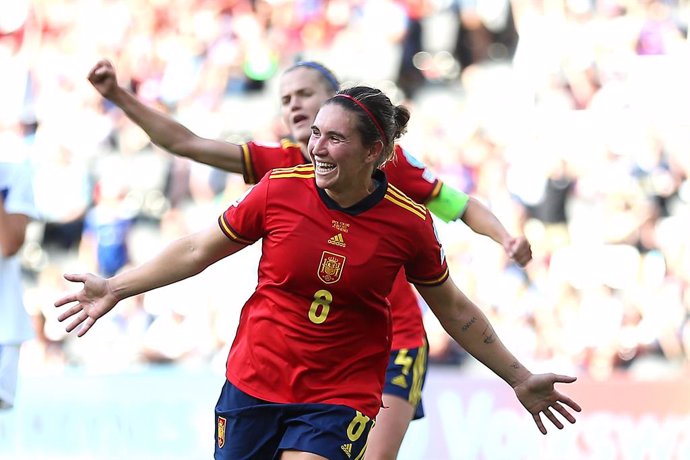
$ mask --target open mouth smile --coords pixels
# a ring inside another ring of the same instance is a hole
[[[315,171],[320,174],[326,174],[336,169],[336,165],[331,163],[328,163],[316,160],[315,163]]]

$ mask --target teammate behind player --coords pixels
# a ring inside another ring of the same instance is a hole
[[[57,300],[56,307],[69,305],[59,316],[60,322],[69,319],[68,333],[78,327],[80,337],[121,300],[191,277],[218,261],[261,239],[262,251],[257,288],[242,309],[237,334],[228,356],[225,384],[216,406],[216,459],[278,458],[284,460],[362,458],[373,421],[379,411],[390,346],[390,306],[385,298],[402,267],[448,333],[467,351],[509,384],[542,433],[546,433],[542,415],[560,429],[564,426],[553,410],[573,424],[576,420],[565,406],[580,412],[579,404],[555,389],[553,384],[574,382],[574,376],[530,373],[502,344],[485,315],[453,284],[429,211],[388,183],[385,175],[378,167],[393,154],[394,141],[404,132],[410,113],[403,107],[394,105],[381,91],[366,87],[353,87],[328,100],[312,124],[308,151],[313,164],[274,170],[228,208],[211,228],[179,239],[147,263],[107,279],[90,274],[65,275],[67,280],[84,283],[83,290]],[[346,244],[338,247],[328,243],[335,231],[342,233]],[[301,264],[293,264],[297,253]]]
[[[330,70],[317,62],[299,62],[282,73],[280,84],[281,117],[293,139],[283,139],[279,145],[269,145],[251,141],[242,145],[200,137],[172,119],[140,102],[134,95],[118,85],[114,67],[106,60],[101,60],[93,67],[88,78],[99,93],[122,109],[128,117],[142,128],[155,144],[175,154],[232,172],[243,174],[246,183],[254,184],[272,169],[298,165],[309,161],[306,148],[311,134],[311,125],[320,106],[340,89],[338,81]],[[422,316],[415,293],[402,272],[397,278],[389,297],[393,310],[393,339],[383,400],[385,409],[380,412],[369,442],[367,460],[395,459],[411,420],[423,417],[422,390],[425,381],[428,350]],[[504,248],[507,255],[523,266],[531,259],[531,248],[525,237],[513,237],[490,211],[477,200],[441,182],[426,168],[396,144],[394,148],[394,160],[387,163],[384,167],[388,180],[416,202],[425,204],[432,212],[445,221],[461,219],[475,232],[490,237]]]

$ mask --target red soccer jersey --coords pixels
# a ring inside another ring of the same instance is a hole
[[[413,348],[422,346],[425,334],[422,317],[416,294],[402,273],[396,280],[389,298],[392,306],[393,332],[392,349]],[[396,143],[394,160],[387,162],[384,168],[388,181],[418,203],[426,203],[437,196],[443,184],[423,164],[407,153]],[[302,152],[299,144],[283,138],[280,143],[264,144],[250,142],[242,146],[243,151],[244,181],[249,184],[254,184],[272,169],[295,166],[309,161]]]
[[[257,289],[243,307],[237,332],[228,358],[226,377],[238,388],[255,397],[274,402],[344,404],[372,418],[378,413],[390,348],[390,307],[386,298],[400,269],[404,266],[410,280],[423,285],[434,285],[446,281],[448,269],[428,211],[388,184],[383,173],[376,174],[381,184],[374,193],[353,207],[342,209],[315,185],[313,166],[303,165],[293,168],[275,169],[221,215],[219,222],[224,233],[234,241],[247,244],[263,239]]]

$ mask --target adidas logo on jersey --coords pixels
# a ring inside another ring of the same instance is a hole
[[[338,233],[332,237],[328,240],[328,244],[329,244],[341,247],[346,247],[346,245],[343,238],[342,233]]]
[[[350,443],[346,444],[341,445],[341,447],[342,451],[346,454],[348,458],[350,458],[352,453],[352,444]]]

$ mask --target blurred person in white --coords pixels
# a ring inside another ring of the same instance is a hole
[[[16,154],[3,154],[11,158],[0,157],[0,332],[0,409],[7,409],[14,406],[18,376],[19,357],[21,344],[33,337],[34,333],[30,318],[23,304],[23,289],[19,251],[24,244],[28,223],[38,217],[34,205],[31,167],[28,160],[20,160]]]
[[[81,162],[79,156],[62,142],[55,130],[60,128],[55,125],[48,127],[43,122],[37,132],[35,151],[40,153],[34,174],[36,187],[35,192],[36,205],[45,222],[42,243],[43,247],[53,256],[59,255],[68,256],[77,249],[82,235],[85,215],[91,205],[91,179],[87,166]]]

